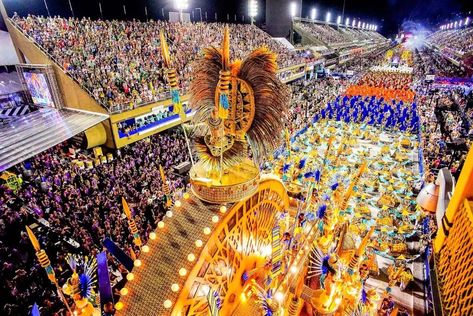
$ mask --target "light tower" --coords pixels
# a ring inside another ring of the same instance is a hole
[[[290,4],[290,12],[291,18],[294,18],[296,16],[297,12],[297,5],[295,1],[292,1]]]
[[[248,5],[249,14],[251,22],[252,26],[253,25],[256,15],[257,17],[258,11],[258,4],[257,0],[249,0]]]
[[[182,11],[187,9],[189,7],[189,3],[188,0],[175,0],[175,6],[178,11],[179,9],[179,16],[181,24],[183,22],[183,18]]]
[[[315,20],[316,18],[317,12],[316,8],[312,8],[311,13],[311,20]]]

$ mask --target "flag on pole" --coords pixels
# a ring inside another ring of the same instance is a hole
[[[31,316],[40,316],[40,313],[38,305],[35,302],[31,310]]]
[[[163,191],[165,195],[166,201],[166,205],[167,207],[171,207],[172,203],[172,200],[170,196],[170,189],[168,185],[166,177],[164,171],[163,167],[160,164],[159,167],[162,183],[163,181]]]
[[[179,114],[181,121],[184,121],[186,118],[186,113],[185,113],[183,105],[180,98],[179,90],[177,89],[172,88],[170,91],[171,93],[171,98],[173,105],[173,113],[178,114]]]
[[[104,247],[129,271],[131,272],[134,266],[133,260],[119,247],[110,239],[109,238],[105,238],[103,242]]]
[[[100,302],[101,310],[103,310],[104,306],[109,303],[113,303],[113,294],[108,270],[107,257],[105,251],[100,253],[96,255],[97,263],[97,274],[98,286],[100,297]]]
[[[165,67],[168,68],[167,73],[167,77],[170,87],[171,98],[172,104],[172,110],[174,114],[179,114],[181,120],[186,120],[186,114],[183,107],[180,97],[179,91],[178,80],[176,71],[171,65],[171,61],[170,57],[169,50],[165,36],[162,29],[160,32],[161,51]]]

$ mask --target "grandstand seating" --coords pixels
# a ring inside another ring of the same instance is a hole
[[[349,45],[355,42],[379,42],[387,40],[382,35],[374,31],[350,28],[341,26],[337,27],[327,24],[314,23],[310,22],[299,21],[294,23],[295,28],[300,30],[305,33],[308,33],[309,36],[329,46],[338,46],[341,44]]]
[[[468,27],[461,29],[456,29],[440,30],[430,35],[426,40],[428,44],[436,46],[439,48],[447,48],[454,51],[458,55],[462,56],[468,53],[473,53],[473,27]]]
[[[157,101],[168,97],[165,85],[165,74],[162,64],[159,42],[159,30],[164,30],[167,35],[173,57],[174,67],[178,70],[181,80],[181,89],[186,90],[189,80],[191,63],[204,46],[219,45],[221,40],[223,23],[174,23],[159,21],[140,22],[136,21],[97,21],[86,19],[47,18],[32,16],[21,18],[16,16],[11,20],[58,64],[100,103],[108,109],[125,104],[139,105]],[[230,31],[232,38],[232,58],[242,58],[257,47],[266,46],[278,54],[280,68],[305,62],[306,58],[292,51],[255,26],[246,24],[239,25],[231,24]]]

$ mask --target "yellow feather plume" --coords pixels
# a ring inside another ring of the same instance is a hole
[[[122,203],[124,212],[128,219],[131,219],[131,212],[127,203],[124,197],[122,197]]]
[[[33,246],[37,253],[38,252],[41,250],[39,242],[34,234],[31,229],[27,226],[26,225],[26,230],[30,240]]]
[[[170,68],[170,57],[169,50],[165,36],[163,30],[160,30],[160,38],[161,50],[164,63],[166,68]]]

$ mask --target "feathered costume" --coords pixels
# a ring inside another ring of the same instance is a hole
[[[206,167],[215,169],[232,167],[248,157],[247,144],[251,146],[254,162],[259,163],[279,145],[283,128],[287,119],[287,111],[290,99],[289,89],[276,76],[277,67],[276,55],[264,47],[255,50],[244,60],[230,63],[229,54],[229,37],[228,28],[225,28],[225,34],[222,49],[212,47],[204,49],[203,56],[196,61],[193,67],[195,74],[190,87],[190,106],[195,110],[194,123],[204,123],[208,128],[205,135],[197,136],[195,140],[197,154]]]

